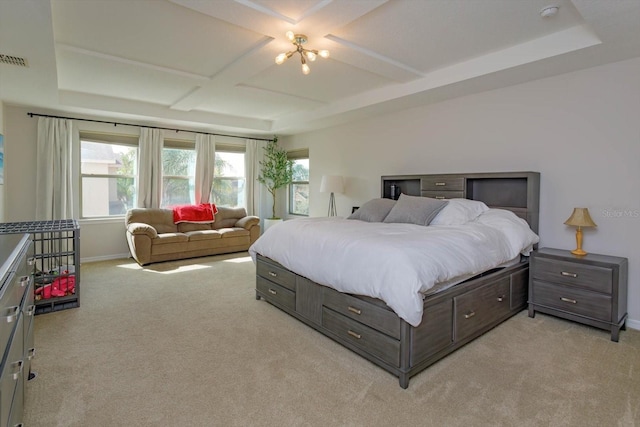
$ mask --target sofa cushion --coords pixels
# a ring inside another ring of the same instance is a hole
[[[211,230],[212,228],[212,224],[210,223],[191,223],[183,222],[176,225],[179,232],[186,233],[194,231]]]
[[[187,242],[189,238],[186,234],[182,233],[164,233],[160,234],[159,233],[157,238],[153,239],[153,244],[156,245],[165,244],[169,244]]]
[[[233,228],[224,228],[217,230],[220,234],[221,234],[222,238],[226,238],[242,236],[248,236],[250,233],[246,229],[242,228],[235,227]]]
[[[235,226],[238,220],[247,216],[245,208],[241,207],[236,208],[224,207],[218,207],[218,212],[215,217],[215,221],[212,226],[213,229],[217,229],[233,227]]]
[[[192,231],[185,233],[188,237],[189,242],[195,241],[208,240],[214,240],[219,239],[223,236],[219,231],[210,229],[208,230]]]
[[[155,228],[158,233],[174,233],[178,231],[177,227],[173,222],[173,210],[149,208],[135,208],[128,211],[126,217],[126,225],[135,222],[147,224]]]

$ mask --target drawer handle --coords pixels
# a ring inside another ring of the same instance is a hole
[[[576,278],[578,277],[578,274],[576,273],[574,273],[562,271],[561,274],[562,276]]]
[[[446,186],[446,182],[435,182],[434,185],[437,186]]]
[[[435,199],[445,199],[445,197],[443,196],[435,196]]]
[[[268,274],[273,277],[277,277],[277,273],[270,271],[269,270]]]
[[[348,306],[348,311],[349,311],[358,315],[361,315],[361,310],[351,306]]]
[[[477,314],[473,311],[470,312],[464,315],[465,319],[468,319],[476,315]]]
[[[573,304],[577,304],[577,300],[563,297],[561,297],[560,300],[564,302],[567,302]]]
[[[20,310],[18,306],[14,306],[7,308],[7,312],[11,312],[11,313],[4,317],[7,323],[11,323],[15,321],[17,318]]]
[[[499,302],[503,302],[506,296],[504,295],[497,297],[497,301]]]
[[[269,287],[268,292],[273,295],[277,295],[277,291],[274,290],[270,288]]]
[[[26,315],[29,316],[33,316],[36,310],[36,308],[35,304],[34,304],[27,306]]]
[[[32,360],[35,356],[36,350],[35,352],[35,348],[30,348],[27,352],[27,358],[28,360]]]
[[[14,380],[18,380],[23,369],[24,364],[24,360],[20,360],[13,363],[12,364],[13,371],[11,373],[13,381]]]
[[[27,259],[27,263],[29,266],[33,266],[35,263],[35,258],[33,257],[31,257]]]
[[[353,337],[357,339],[361,339],[361,335],[353,331],[349,330],[348,329],[348,334]]]

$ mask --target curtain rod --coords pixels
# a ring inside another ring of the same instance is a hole
[[[65,119],[90,122],[101,123],[125,126],[145,127],[146,128],[168,130],[177,132],[188,132],[192,133],[227,137],[243,139],[252,139],[271,142],[274,139],[261,138],[245,137],[234,135],[204,132],[173,128],[141,125],[126,123],[89,119],[76,118],[60,116],[40,114],[36,113],[28,112],[28,116],[32,117],[36,116],[43,117]]]

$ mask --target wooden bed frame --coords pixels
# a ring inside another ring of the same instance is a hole
[[[289,271],[275,261],[257,254],[256,299],[263,299],[398,377],[401,388],[408,388],[410,377],[506,320],[526,307],[528,286],[528,258],[510,267],[491,270],[450,288],[427,296],[424,300],[424,312],[422,322],[415,328],[400,318],[381,300],[363,296],[341,293]],[[490,207],[510,210],[526,220],[535,233],[538,229],[540,175],[536,172],[502,172],[491,173],[383,176],[381,181],[381,197],[390,197],[392,184],[396,195],[401,193],[426,197],[445,198],[465,198],[483,201]]]

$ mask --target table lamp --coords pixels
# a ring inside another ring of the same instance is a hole
[[[569,218],[564,222],[564,224],[577,227],[576,236],[576,240],[577,248],[570,252],[575,255],[582,256],[588,254],[582,248],[582,227],[595,227],[597,226],[590,216],[589,212],[587,208],[574,208],[573,212]]]
[[[323,175],[320,188],[320,192],[331,192],[329,202],[328,216],[336,216],[336,209],[334,193],[343,193],[344,189],[343,180],[342,176],[328,175]]]

